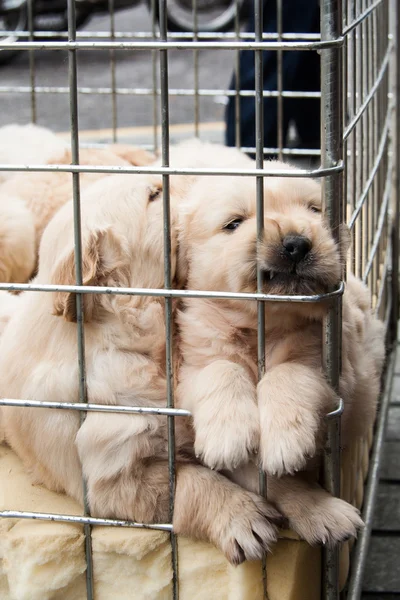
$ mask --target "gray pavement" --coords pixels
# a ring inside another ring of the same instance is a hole
[[[104,130],[112,127],[112,95],[91,93],[87,88],[111,88],[110,52],[96,49],[78,52],[78,85],[87,90],[79,95],[79,126],[81,130]],[[199,121],[203,123],[222,123],[224,115],[224,98],[217,92],[229,85],[235,58],[234,52],[209,50],[199,52],[198,85],[200,89],[216,89],[216,97],[200,98]],[[0,87],[10,87],[12,91],[0,93],[0,126],[12,122],[24,123],[31,120],[31,94],[14,90],[23,86],[29,91],[30,81],[29,56],[28,52],[21,52],[11,63],[0,67]],[[146,51],[117,50],[115,54],[116,66],[116,87],[125,90],[153,88],[152,52]],[[34,52],[35,74],[35,86],[68,87],[68,63],[67,52],[45,50]],[[121,128],[152,126],[154,122],[152,96],[140,94],[130,95],[123,93],[117,96],[117,126]],[[68,93],[43,93],[37,92],[36,96],[37,122],[59,132],[67,132],[69,128]],[[185,50],[169,52],[169,88],[188,90],[194,87],[194,57],[192,51]],[[115,27],[117,32],[149,32],[151,28],[151,19],[146,7],[142,3],[135,8],[115,13]],[[172,125],[194,123],[194,99],[190,96],[170,96],[170,121]],[[95,16],[85,28],[89,40],[91,32],[109,31],[110,21],[109,16]],[[222,139],[221,127],[204,129],[218,139]],[[158,104],[156,120],[160,121],[160,108]],[[195,130],[187,126],[184,131]],[[145,132],[146,139],[151,134]]]
[[[383,462],[381,470],[371,538],[367,563],[365,571],[362,596],[363,600],[400,600],[400,458],[400,343],[397,348],[397,359],[392,390],[391,406],[389,410],[387,431],[383,451]]]

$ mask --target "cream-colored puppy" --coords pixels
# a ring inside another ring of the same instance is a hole
[[[132,519],[141,522],[167,522],[169,518],[169,483],[166,417],[153,415],[89,413],[81,426],[78,412],[55,410],[6,407],[0,411],[7,441],[21,458],[35,481],[82,501],[81,474],[86,477],[90,509],[94,516]],[[86,377],[88,399],[91,403],[163,407],[166,403],[164,299],[155,297],[101,294],[86,295],[84,299]],[[164,282],[161,176],[116,176],[103,179],[82,192],[83,282],[88,285],[161,288]],[[79,401],[79,378],[77,358],[76,299],[72,293],[55,293],[26,293],[0,341],[0,393],[2,397],[64,402]],[[176,455],[177,461],[174,530],[184,535],[211,541],[221,549],[232,563],[259,558],[277,537],[277,526],[280,516],[274,507],[259,496],[246,491],[223,476],[198,464],[194,456],[192,430],[186,419],[176,418]],[[74,278],[73,221],[70,202],[58,212],[45,230],[41,243],[37,283],[73,284]],[[176,270],[176,225],[177,201],[181,198],[182,188],[171,181],[172,275]]]
[[[0,281],[12,283],[24,283],[32,277],[37,266],[37,257],[40,240],[44,229],[54,215],[72,196],[72,178],[70,173],[56,172],[10,173],[7,182],[0,186]],[[60,139],[49,130],[33,125],[22,126],[12,125],[0,129],[0,158],[5,162],[24,162],[28,164],[46,163],[51,164],[70,164],[72,160],[71,153]],[[252,167],[254,162],[234,149],[195,140],[189,140],[170,148],[171,166],[204,168],[209,166],[229,168],[248,166]],[[100,166],[143,166],[151,164],[155,159],[154,155],[144,150],[125,144],[113,144],[104,149],[80,149],[80,163],[85,165]],[[80,178],[80,186],[82,190],[87,186],[105,176],[103,173],[81,173]],[[194,182],[196,178],[192,176],[184,179],[185,187]],[[161,165],[161,158],[154,165]]]
[[[255,168],[255,161],[251,159],[246,155],[234,148],[208,142],[201,141],[198,139],[190,139],[179,143],[170,147],[170,167],[183,168],[210,169],[220,170],[237,168],[242,170]],[[185,176],[185,184],[192,183],[198,179],[197,175]],[[160,158],[155,164],[162,164]]]
[[[74,413],[8,408],[3,411],[8,440],[37,479],[52,489],[63,490],[76,498],[81,499],[80,471],[82,466],[87,479],[91,509],[95,515],[127,517],[148,522],[168,519],[168,475],[166,459],[165,417],[89,414],[80,430],[78,416]],[[87,377],[89,401],[136,404],[165,406],[165,332],[162,300],[98,295],[85,297]],[[152,213],[159,200],[157,190],[161,178],[108,177],[83,193],[84,280],[87,284],[162,287],[161,219],[159,213]],[[210,540],[219,546],[233,563],[260,556],[276,537],[277,512],[257,495],[250,495],[221,476],[197,465],[192,454],[192,434],[183,421],[176,419],[178,465],[174,527],[177,532]],[[78,398],[76,354],[75,301],[73,295],[40,295],[22,299],[23,304],[5,332],[0,348],[4,361],[0,368],[0,394],[10,397],[71,401]],[[277,497],[282,511],[293,528],[310,541],[334,541],[353,534],[360,521],[353,509],[320,489],[295,478],[281,478],[278,485],[269,485],[269,492]],[[60,210],[45,232],[42,242],[38,282],[73,283],[72,219],[70,206]],[[234,150],[196,143],[189,143],[171,151],[171,166],[209,166],[207,156],[216,161],[213,166],[241,167],[255,164]],[[187,193],[187,182],[193,183],[196,178],[172,178],[172,247],[174,259],[176,199]],[[255,487],[251,468],[234,474],[245,485]],[[187,256],[185,243],[177,275],[185,276]],[[18,354],[18,371],[15,358]]]
[[[34,236],[34,225],[30,211],[26,206],[24,200],[14,193],[2,193],[0,185],[0,282],[24,282],[28,280],[34,268],[35,261],[34,256],[35,249]],[[0,164],[19,164],[32,165],[45,163],[52,158],[62,158],[67,148],[66,143],[49,130],[34,124],[20,125],[12,124],[0,128]],[[0,184],[18,175],[11,171],[0,171]]]
[[[258,486],[257,461],[268,475],[268,496],[289,520],[290,525],[309,541],[336,541],[354,534],[361,521],[355,509],[316,486],[307,490],[302,478],[282,476],[306,469],[322,447],[326,423],[325,416],[337,406],[337,396],[328,384],[322,369],[322,319],[327,310],[327,303],[265,303],[266,373],[257,386],[257,304],[253,301],[186,299],[178,317],[183,362],[180,372],[178,392],[179,405],[190,410],[193,416],[196,455],[211,468],[228,471],[233,479],[254,491]],[[319,294],[338,284],[345,250],[338,248],[321,214],[321,194],[319,185],[310,179],[268,178],[264,180],[265,206],[263,238],[257,253],[256,226],[256,190],[254,178],[209,178],[200,181],[193,187],[183,211],[180,241],[180,269],[187,271],[188,289],[237,292],[256,292],[256,271],[258,263],[263,271],[263,292],[271,294]],[[369,308],[368,292],[361,283],[349,276],[349,284],[343,299],[343,364],[340,387],[345,406],[342,422],[342,439],[345,446],[353,437],[367,432],[374,419],[384,352],[382,324],[374,318]],[[278,168],[290,168],[276,162]]]
[[[37,257],[40,240],[44,229],[53,216],[72,196],[72,174],[63,172],[33,172],[31,173],[17,173],[7,179],[0,187],[0,280],[4,282],[23,283],[29,280],[34,273],[37,266]],[[80,149],[80,164],[95,166],[124,166],[149,164],[155,157],[143,150],[124,145],[115,144],[105,149]],[[57,148],[52,156],[44,155],[47,159],[42,161],[51,164],[72,164],[71,150]],[[105,173],[81,173],[80,178],[81,189],[104,177]]]
[[[65,141],[48,129],[34,124],[19,125],[17,124],[10,124],[0,128],[0,164],[17,164],[32,165],[45,164],[51,159],[61,158],[68,146]],[[0,171],[0,183],[14,176],[14,172],[7,171]]]

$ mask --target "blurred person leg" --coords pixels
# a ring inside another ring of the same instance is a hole
[[[300,141],[297,145],[302,148],[320,148],[320,138],[319,99],[293,98],[285,98],[283,104],[283,138],[285,143],[290,120],[295,121]],[[283,75],[283,90],[306,92],[320,90],[320,59],[315,51],[283,51],[282,63]],[[282,28],[284,33],[320,33],[319,13],[319,0],[283,0]],[[240,146],[248,148],[255,148],[255,98],[250,96],[240,98]],[[277,118],[277,98],[264,98],[264,146],[276,148],[278,135]],[[254,52],[245,50],[240,52],[240,90],[255,91],[255,75]],[[264,90],[277,90],[277,51],[263,51],[263,74]],[[263,33],[277,33],[277,13],[275,0],[263,0]],[[235,96],[230,96],[226,112],[226,145],[236,146],[235,121]],[[255,32],[254,11],[252,11],[246,31]],[[236,90],[235,74],[231,80],[230,90]]]

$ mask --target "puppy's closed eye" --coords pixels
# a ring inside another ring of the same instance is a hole
[[[232,232],[236,230],[244,220],[243,218],[239,217],[235,219],[234,219],[228,223],[223,226],[223,228],[225,231]]]
[[[149,189],[149,198],[148,196],[149,202],[153,202],[153,201],[158,199],[161,195],[162,191],[162,187],[160,186],[154,186],[150,188]]]
[[[313,204],[311,205],[309,205],[308,208],[311,212],[317,213],[321,213],[322,212],[321,208]]]

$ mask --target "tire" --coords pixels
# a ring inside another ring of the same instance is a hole
[[[48,13],[36,15],[35,20],[35,31],[53,32],[54,34],[61,33],[66,33],[68,30],[68,18],[67,11],[59,11],[61,12]],[[90,19],[92,12],[90,8],[82,8],[81,6],[77,6],[75,11],[76,29],[82,28]],[[53,40],[61,40],[66,39],[61,36],[54,35]],[[43,37],[36,33],[36,39],[41,40],[41,39],[46,40],[47,38]]]
[[[217,0],[197,0],[198,27],[198,31],[210,33],[215,32],[225,32],[233,29],[235,24],[236,8],[236,0],[220,0],[219,7]],[[169,31],[174,32],[193,32],[193,23],[192,0],[168,0],[166,4],[167,10],[167,26]],[[245,10],[246,0],[239,0],[238,5],[239,16],[240,20],[244,16]],[[158,0],[155,0],[155,19],[158,24],[159,21],[159,9]],[[149,11],[152,12],[152,4],[151,0],[146,0]]]
[[[1,16],[0,17],[0,37],[1,41],[5,41],[18,44],[18,37],[13,35],[6,36],[1,33],[5,31],[23,31],[27,29],[27,9],[26,4],[14,11],[10,11]],[[4,50],[0,52],[0,65],[8,63],[18,52],[17,50]]]

